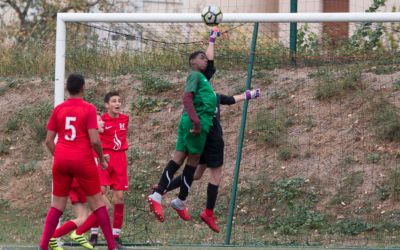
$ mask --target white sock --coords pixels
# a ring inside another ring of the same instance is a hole
[[[91,228],[91,234],[96,234],[97,236],[98,232],[98,228]]]
[[[113,236],[119,236],[121,231],[121,229],[115,228],[112,229]]]
[[[156,192],[155,192],[149,196],[154,200],[159,203],[161,203],[162,197],[162,195]]]

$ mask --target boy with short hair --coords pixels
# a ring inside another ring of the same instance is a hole
[[[253,90],[247,90],[242,94],[231,96],[220,94],[217,93],[217,107],[215,116],[213,120],[213,125],[208,133],[205,147],[198,166],[194,175],[194,180],[199,180],[203,175],[205,170],[209,168],[210,174],[210,179],[207,188],[207,196],[206,207],[200,215],[200,218],[215,232],[219,233],[220,229],[216,223],[216,219],[214,214],[214,210],[217,198],[219,186],[222,179],[222,168],[224,161],[224,148],[223,131],[220,122],[220,105],[231,105],[246,100],[255,99],[260,96],[260,89],[255,89]],[[182,176],[177,176],[172,180],[167,188],[166,193],[181,186],[182,180]]]
[[[86,205],[87,199],[85,194],[79,184],[77,180],[74,178],[71,185],[71,189],[69,195],[69,199],[72,205],[76,218],[67,221],[57,228],[49,242],[49,246],[51,250],[63,250],[63,248],[59,246],[57,238],[61,237],[73,231],[70,238],[78,243],[85,248],[89,249],[93,249],[93,247],[87,240],[83,234],[87,231],[94,225],[98,224],[97,218],[94,213],[90,213]],[[102,133],[104,129],[104,124],[101,119],[101,115],[97,115],[98,132]],[[97,154],[93,152],[95,158],[96,165],[99,171],[106,171],[101,168]],[[109,155],[104,154],[104,158],[109,162]],[[105,200],[107,208],[108,206],[108,200]]]
[[[114,250],[115,245],[113,240],[109,216],[102,197],[99,180],[92,150],[94,149],[99,157],[100,163],[103,168],[107,168],[107,163],[104,157],[98,132],[98,128],[96,118],[96,110],[95,106],[83,100],[85,80],[81,74],[71,74],[67,80],[67,90],[71,97],[53,109],[47,126],[46,145],[50,152],[54,157],[52,170],[53,182],[53,190],[51,206],[48,212],[45,223],[40,244],[39,249],[43,250],[48,249],[49,241],[53,234],[57,226],[59,220],[65,208],[71,187],[72,180],[75,178],[85,194],[90,207],[97,218],[107,241],[108,250]],[[58,134],[58,140],[56,145],[54,141]]]
[[[104,131],[100,135],[104,153],[110,155],[109,167],[106,171],[102,171],[99,173],[101,186],[104,194],[106,191],[106,186],[110,187],[113,191],[114,212],[113,221],[113,234],[117,249],[124,249],[122,242],[119,236],[122,228],[124,217],[124,191],[128,191],[128,166],[126,154],[128,147],[127,136],[129,121],[129,116],[121,113],[121,99],[117,91],[111,91],[104,96],[104,103],[107,111],[100,117],[104,123]],[[90,242],[95,245],[97,244],[97,231],[94,227],[90,238]]]
[[[182,174],[182,181],[179,194],[177,198],[171,201],[171,205],[178,214],[184,220],[190,220],[190,216],[185,205],[185,201],[188,195],[193,179],[196,168],[198,164],[205,145],[207,135],[210,129],[216,107],[216,95],[206,75],[209,65],[207,57],[211,47],[213,48],[217,32],[212,32],[207,52],[199,51],[193,52],[189,57],[189,63],[191,67],[191,71],[187,79],[183,96],[184,111],[181,117],[178,129],[178,134],[175,153],[173,159],[168,162],[160,178],[157,189],[147,198],[150,204],[150,209],[159,221],[164,221],[164,216],[161,204],[162,194],[167,188],[176,172],[187,158],[186,165]]]

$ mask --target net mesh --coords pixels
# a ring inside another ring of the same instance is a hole
[[[289,23],[260,24],[257,43],[252,86],[261,88],[263,92],[261,99],[250,101],[231,243],[249,245],[282,244],[311,244],[361,246],[396,245],[398,241],[399,219],[398,195],[399,189],[398,148],[400,119],[398,111],[400,83],[399,52],[399,23],[371,23],[298,24],[297,54],[289,52]],[[148,210],[146,198],[173,153],[177,126],[182,109],[181,97],[188,72],[188,55],[193,51],[207,48],[208,28],[202,24],[134,24],[74,23],[68,25],[66,58],[67,72],[81,72],[91,79],[86,98],[103,110],[102,95],[113,88],[121,91],[125,112],[131,115],[128,150],[130,189],[126,196],[127,209],[123,236],[126,242],[168,244],[221,244],[224,240],[242,108],[241,104],[222,108],[222,125],[224,129],[225,151],[224,174],[215,212],[222,232],[216,235],[198,218],[205,205],[207,184],[210,179],[209,173],[193,184],[187,204],[193,219],[189,222],[182,222],[168,204],[177,192],[170,192],[164,199],[166,223],[157,223]],[[219,25],[222,35],[217,39],[215,64],[218,71],[212,81],[215,92],[232,95],[244,92],[253,24]]]

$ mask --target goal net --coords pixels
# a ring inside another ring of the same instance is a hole
[[[189,68],[187,56],[194,51],[207,49],[209,28],[200,22],[200,15],[184,20],[160,22],[157,15],[146,21],[109,22],[107,18],[95,20],[80,18],[66,22],[65,58],[61,63],[56,57],[56,102],[62,100],[63,76],[73,72],[82,72],[87,79],[86,99],[104,111],[102,99],[105,93],[111,90],[120,90],[124,112],[130,115],[128,139],[129,189],[125,196],[126,208],[122,237],[126,243],[155,244],[221,244],[225,243],[233,176],[238,154],[237,145],[243,139],[237,195],[233,216],[231,244],[248,245],[282,244],[352,246],[394,246],[399,244],[400,220],[399,194],[400,190],[399,148],[400,134],[400,68],[399,64],[400,18],[399,13],[344,13],[335,15],[313,13],[316,15],[298,14],[224,14],[225,22],[219,25],[221,36],[217,38],[215,46],[215,64],[217,71],[211,82],[215,92],[227,95],[242,94],[246,89],[248,67],[253,67],[251,87],[261,89],[261,97],[249,102],[244,138],[239,137],[243,107],[241,103],[230,106],[221,106],[221,122],[224,133],[225,149],[222,182],[220,186],[215,211],[221,233],[214,233],[200,220],[199,215],[205,207],[210,174],[206,171],[202,179],[193,183],[187,203],[192,221],[182,222],[168,203],[177,196],[177,191],[170,192],[163,199],[165,223],[158,223],[148,208],[146,198],[174,152],[177,127],[182,110],[182,95]],[[256,43],[254,65],[248,66],[255,21],[260,21]],[[297,22],[297,33],[290,35],[290,22]],[[64,41],[59,35],[56,42]],[[57,44],[58,52],[64,48]]]

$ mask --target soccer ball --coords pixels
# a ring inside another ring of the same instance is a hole
[[[223,14],[220,8],[216,6],[207,6],[202,10],[201,15],[203,20],[206,25],[213,26],[217,25],[222,21],[223,15]]]

